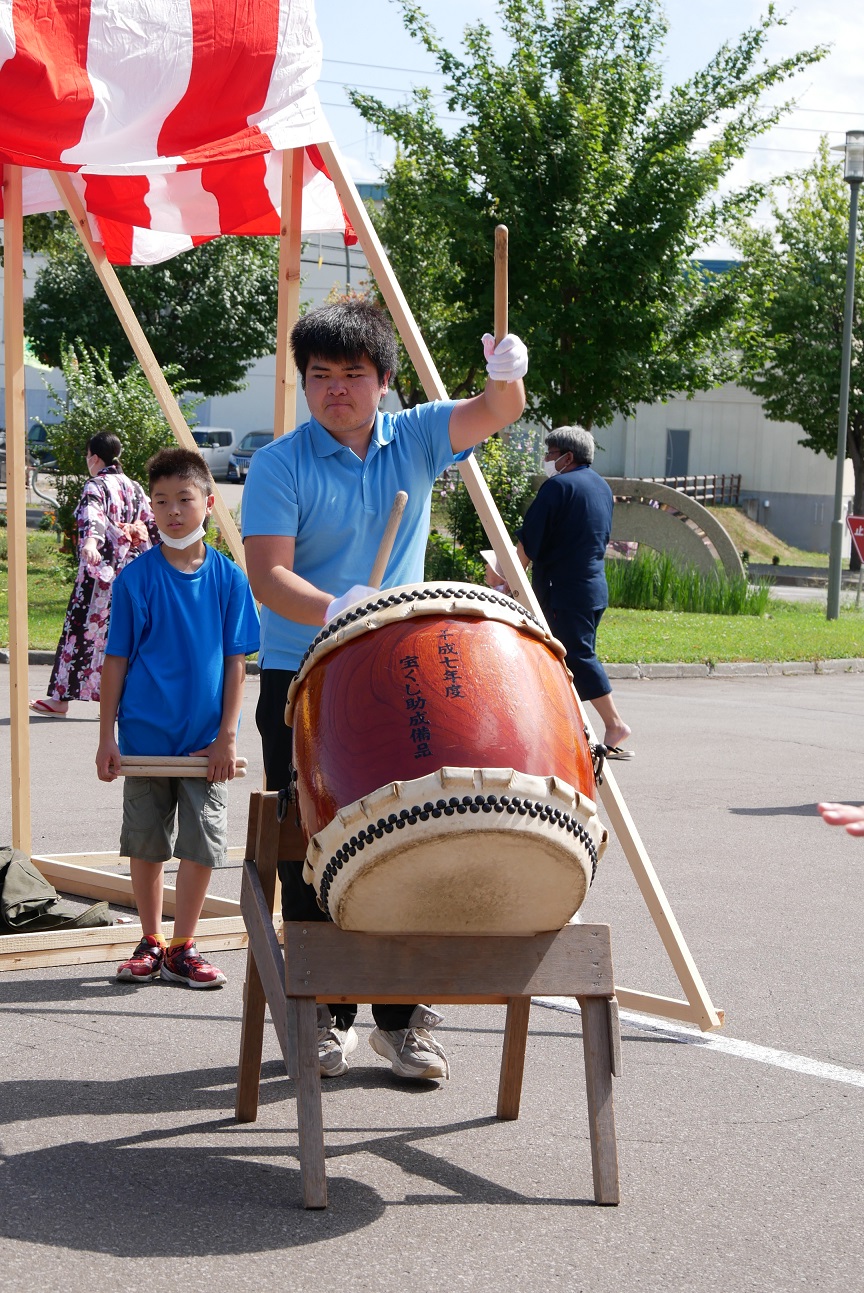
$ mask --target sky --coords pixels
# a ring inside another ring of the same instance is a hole
[[[773,31],[767,53],[772,60],[818,44],[832,45],[827,57],[774,94],[777,100],[794,98],[797,106],[768,134],[761,137],[728,175],[724,188],[764,179],[806,166],[814,156],[821,133],[828,134],[831,145],[843,144],[846,129],[864,128],[864,25],[860,0],[800,0],[795,4],[779,2],[776,8],[787,17],[786,27]],[[324,60],[319,92],[336,141],[357,181],[376,181],[393,156],[393,143],[372,132],[347,101],[345,86],[365,88],[392,106],[406,99],[413,85],[427,85],[439,93],[443,77],[435,73],[432,58],[406,34],[395,0],[317,0],[318,23],[324,45]],[[767,0],[665,0],[669,31],[664,51],[666,84],[680,83],[704,66],[724,41],[734,41],[767,10]],[[499,29],[496,0],[426,0],[425,6],[443,43],[459,52],[464,26],[482,19],[494,32]],[[726,254],[724,246],[703,249],[706,254]]]

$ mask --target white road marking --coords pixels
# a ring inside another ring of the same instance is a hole
[[[712,1033],[706,1034],[676,1023],[656,1020],[636,1012],[620,1010],[620,1020],[639,1030],[673,1038],[677,1041],[819,1078],[864,1088],[864,1072],[816,1060],[803,1056]],[[573,1014],[581,1013],[577,1003],[570,998],[534,997],[531,1003],[547,1008]]]

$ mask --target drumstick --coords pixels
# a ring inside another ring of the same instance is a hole
[[[119,774],[126,776],[203,777],[207,775],[208,756],[131,756],[121,756]],[[241,778],[246,776],[247,762],[246,758],[238,758],[235,767],[235,778]]]
[[[508,315],[509,309],[508,286],[508,226],[501,224],[495,228],[494,251],[494,337],[496,346],[508,332]],[[503,389],[507,383],[499,381],[495,383],[498,389]]]
[[[388,562],[408,497],[406,492],[401,490],[396,494],[387,524],[372,569],[369,579],[369,586],[376,589],[380,589],[387,563]]]

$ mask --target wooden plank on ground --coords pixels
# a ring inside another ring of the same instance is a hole
[[[108,901],[116,905],[134,908],[131,880],[128,875],[98,867],[82,865],[79,859],[118,865],[118,855],[103,854],[99,855],[69,855],[35,856],[31,859],[42,874],[60,893]],[[240,901],[212,895],[207,895],[201,917],[240,916]],[[163,911],[166,916],[175,915],[176,895],[174,886],[164,886]],[[228,849],[229,861],[242,862],[243,848]]]
[[[103,962],[126,958],[143,935],[140,923],[120,925],[5,935],[0,937],[0,972],[92,962]],[[233,916],[200,920],[196,934],[196,942],[201,952],[246,947],[248,940],[242,918]],[[168,923],[163,926],[165,937],[171,938],[174,925]]]

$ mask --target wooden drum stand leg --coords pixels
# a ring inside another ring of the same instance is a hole
[[[498,1091],[497,1116],[500,1120],[516,1120],[519,1114],[530,1008],[530,997],[515,997],[508,1000],[505,1028],[505,1032]]]
[[[249,936],[235,1114],[238,1122],[252,1122],[257,1117],[265,1010],[268,1003],[289,1076],[295,1071],[294,1040],[288,1027],[287,1004],[284,998],[284,962],[273,925],[272,914],[279,856],[302,856],[302,841],[294,821],[279,822],[276,810],[278,795],[255,791],[251,793],[241,896],[241,908]]]
[[[608,1001],[604,998],[579,996],[579,1003],[581,1009],[589,1125],[595,1199],[599,1205],[617,1205],[620,1200],[619,1181],[612,1084],[613,1062],[616,1047],[612,1032],[612,1019]],[[617,1011],[613,1022],[617,1024]]]

